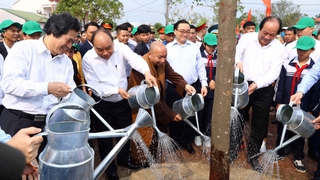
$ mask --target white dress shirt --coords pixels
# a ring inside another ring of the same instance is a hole
[[[293,47],[295,47],[297,43],[297,40],[296,40],[292,42],[287,45],[286,47],[288,54],[287,60],[291,60],[297,56],[297,49]],[[315,62],[319,60],[320,58],[320,41],[315,39],[316,45],[315,43],[315,48],[314,52],[311,53],[310,56]]]
[[[150,72],[147,62],[140,56],[135,53],[127,46],[121,43],[114,43],[114,52],[108,60],[102,58],[97,55],[94,48],[88,51],[83,58],[83,70],[85,78],[88,84],[91,85],[99,90],[103,97],[103,100],[111,102],[117,102],[123,99],[118,93],[118,89],[121,88],[127,91],[128,83],[126,74],[125,63],[128,62],[132,68],[143,74],[144,74],[148,71]]]
[[[208,86],[205,66],[204,64],[201,56],[199,47],[194,43],[188,40],[187,41],[184,45],[179,45],[177,41],[175,39],[174,41],[169,43],[166,45],[167,49],[167,60],[172,68],[173,68],[175,72],[179,73],[188,83],[189,84],[195,83],[197,81],[198,77],[201,83],[202,87],[207,86]]]
[[[257,89],[269,86],[271,84],[277,79],[280,73],[281,66],[286,58],[286,52],[284,47],[276,38],[272,41],[266,46],[261,46],[258,39],[258,33],[254,32],[255,33],[247,33],[242,36],[237,44],[236,49],[235,63],[242,62],[243,66],[244,73],[246,80],[255,82],[257,85]]]
[[[8,109],[20,110],[26,113],[33,114],[47,114],[52,107],[58,104],[58,98],[51,94],[48,94],[48,86],[49,82],[63,82],[73,88],[76,86],[73,80],[73,65],[69,58],[65,54],[56,56],[52,58],[51,54],[44,43],[43,37],[38,40],[27,40],[16,43],[10,50],[10,52],[6,58],[4,65],[3,77],[1,82],[1,86],[5,94],[3,101],[3,105]]]

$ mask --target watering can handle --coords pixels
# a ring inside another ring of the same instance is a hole
[[[86,112],[87,112],[83,107],[77,104],[71,103],[63,103],[59,104],[53,107],[48,113],[46,117],[46,125],[50,124],[49,123],[49,120],[51,116],[53,113],[54,112],[59,109],[73,109],[82,110]]]
[[[82,84],[77,86],[78,87],[87,87],[91,89],[98,95],[99,99],[99,101],[98,101],[94,104],[98,104],[102,99],[102,96],[96,88],[90,85],[86,84]]]
[[[292,100],[290,103],[289,101],[289,106],[291,106],[291,108],[294,104],[294,102]],[[300,109],[300,104],[295,105]]]

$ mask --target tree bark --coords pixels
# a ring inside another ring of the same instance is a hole
[[[210,180],[228,180],[230,171],[229,164],[229,153],[230,131],[230,113],[232,94],[232,90],[234,66],[236,39],[235,29],[236,27],[236,20],[237,0],[220,0],[219,10],[218,49],[218,56],[216,78],[216,84],[212,120],[212,133],[211,138],[213,145],[211,149],[210,176],[209,175]]]

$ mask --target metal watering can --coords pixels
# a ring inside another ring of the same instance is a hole
[[[197,112],[203,109],[204,105],[204,100],[201,94],[197,93],[195,93],[191,95],[186,94],[184,98],[181,99],[174,102],[173,107],[172,109],[182,117],[186,123],[200,135],[204,143],[203,143],[205,147],[211,147],[211,139],[200,131],[199,126]],[[187,118],[193,116],[195,116],[197,127],[194,126]]]
[[[37,135],[46,135],[48,138],[48,143],[44,151],[40,153],[39,160],[40,179],[50,180],[52,179],[56,180],[65,179],[76,179],[87,180],[98,179],[106,169],[132,135],[137,128],[150,126],[154,125],[152,119],[148,112],[142,109],[139,110],[135,123],[124,129],[118,130],[95,133],[89,133],[90,128],[84,122],[75,121],[71,118],[68,120],[50,122],[51,116],[56,110],[63,108],[66,109],[74,108],[88,113],[83,107],[76,104],[59,104],[50,110],[46,118],[47,124],[45,128],[45,132],[40,133]],[[87,144],[88,139],[99,138],[109,138],[111,137],[122,137],[121,139],[107,156],[102,161],[94,171],[94,150]]]
[[[83,107],[76,104],[59,104],[51,109],[48,114],[46,120],[45,132],[38,134],[39,135],[46,135],[48,140],[47,146],[45,148],[39,155],[39,161],[40,179],[44,179],[48,180],[53,179],[92,179],[93,174],[94,162],[94,153],[93,149],[89,146],[87,142],[90,129],[85,121],[77,121],[70,117],[69,119],[62,119],[59,122],[56,118],[52,123],[50,120],[52,115],[56,110],[61,109],[76,109],[81,111],[84,113],[88,113]],[[90,121],[87,118],[86,121]]]
[[[276,117],[277,120],[285,125],[287,125],[287,129],[299,135],[304,138],[308,138],[314,134],[316,130],[315,128],[315,124],[311,123],[315,118],[315,117],[308,113],[302,110],[301,110],[299,105],[296,107],[292,107],[293,103],[288,104],[290,105],[284,104],[280,105],[277,110]]]
[[[204,106],[204,100],[201,94],[197,93],[195,93],[191,95],[186,94],[185,97],[179,100],[175,101],[172,107],[173,111],[174,111],[182,117],[182,119],[185,119],[191,116],[195,116],[195,112],[202,110]]]
[[[236,68],[234,73],[233,80],[233,87],[232,98],[232,102],[234,102],[237,104],[233,104],[234,107],[238,109],[242,109],[246,107],[249,102],[248,85],[248,83],[245,78],[243,73],[241,73],[239,68]]]
[[[136,109],[136,110],[140,108],[147,109],[152,108],[150,107],[156,104],[160,101],[160,93],[158,87],[155,86],[149,87],[145,80],[143,80],[140,85],[136,86],[133,87],[128,90],[129,98],[128,97],[128,102],[131,108]]]
[[[316,130],[315,126],[316,125],[311,122],[315,119],[315,117],[308,113],[300,109],[300,105],[297,105],[297,107],[292,107],[294,102],[290,102],[288,106],[288,104],[281,104],[278,108],[276,114],[276,119],[280,122],[284,124],[283,130],[279,146],[275,148],[274,152],[275,151],[287,145],[297,139],[301,137],[306,138],[308,138],[314,134]],[[287,129],[297,134],[285,142],[283,142],[285,135]]]

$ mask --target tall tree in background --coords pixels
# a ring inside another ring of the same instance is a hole
[[[215,16],[213,17],[212,18],[213,23],[217,23],[218,21],[219,16],[219,12],[220,0],[193,0],[193,4],[197,5],[198,6],[202,6],[212,8],[213,12]],[[241,2],[240,0],[237,0],[237,11],[243,12],[244,8],[244,7]]]
[[[120,19],[123,15],[123,4],[118,0],[60,0],[56,9],[55,13],[68,12],[72,15],[77,18],[84,24],[88,21],[94,21],[99,22],[106,21],[113,22],[118,19]]]
[[[271,6],[272,11],[272,15],[279,17],[282,21],[284,26],[290,27],[296,24],[297,22],[303,15],[301,14],[300,7],[299,5],[295,5],[292,1],[288,0],[281,0],[274,3],[272,3],[272,8]],[[257,11],[256,13],[258,14],[258,20],[260,21],[265,17],[265,13]]]
[[[170,23],[174,23],[179,20],[183,19],[187,20],[190,24],[196,24],[202,19],[207,19],[207,24],[209,24],[213,23],[210,19],[205,13],[198,13],[193,11],[193,5],[189,6],[190,5],[186,4],[185,0],[169,0],[169,10],[170,8],[169,15],[169,21]]]

